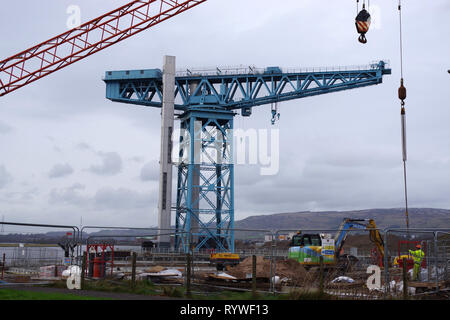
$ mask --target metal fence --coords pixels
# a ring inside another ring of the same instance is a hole
[[[367,230],[349,230],[343,249],[335,253],[341,257],[331,262],[319,256],[313,247],[307,256],[292,255],[291,238],[298,230],[263,230],[235,229],[235,252],[240,256],[240,264],[219,270],[210,260],[212,249],[185,252],[181,249],[148,246],[159,232],[175,237],[174,230],[159,230],[155,228],[143,228],[88,226],[81,228],[66,226],[19,224],[15,225],[26,228],[28,233],[40,228],[64,232],[68,230],[74,231],[52,244],[38,247],[36,243],[12,244],[0,246],[0,258],[3,254],[7,257],[0,267],[12,270],[19,268],[38,271],[40,267],[64,264],[66,252],[58,246],[58,242],[76,245],[70,253],[70,263],[84,268],[86,278],[99,278],[99,273],[95,274],[95,258],[102,257],[100,277],[113,280],[141,280],[159,284],[185,287],[187,291],[207,294],[224,290],[237,291],[251,291],[270,294],[287,295],[294,297],[306,294],[327,294],[338,298],[353,299],[388,299],[407,295],[416,297],[448,287],[450,278],[448,270],[450,258],[450,229],[435,230],[421,229],[391,229],[379,230],[384,240],[385,255],[381,258],[370,239]],[[421,243],[425,256],[417,281],[411,281],[413,271],[411,265],[404,269],[399,262],[402,256],[410,257],[409,250],[413,250],[417,243]],[[303,234],[336,236],[338,229],[322,230],[301,230]],[[405,279],[409,287],[404,290]],[[92,249],[99,244],[98,251]],[[377,267],[380,276],[377,281]],[[189,233],[190,241],[195,241]],[[11,226],[15,223],[3,223]],[[87,259],[82,259],[85,252]]]

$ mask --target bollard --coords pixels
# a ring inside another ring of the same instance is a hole
[[[255,297],[256,295],[256,264],[257,258],[256,260],[256,255],[253,255],[252,258],[252,296]]]
[[[322,295],[324,291],[324,271],[323,256],[320,256],[320,276],[319,274],[320,279],[320,283],[319,288],[321,296]]]
[[[137,257],[136,252],[133,252],[132,255],[132,274],[131,285],[133,289],[136,285],[136,261]]]
[[[82,264],[81,269],[81,290],[85,289],[84,288],[85,273],[86,265],[87,253],[85,252],[83,252]]]
[[[403,299],[406,300],[408,299],[408,281],[407,264],[407,259],[405,258],[403,258],[403,295]]]
[[[189,297],[191,296],[191,257],[190,253],[187,253],[186,262],[186,296]]]

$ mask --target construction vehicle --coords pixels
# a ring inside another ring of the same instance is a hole
[[[301,264],[306,267],[316,266],[320,265],[320,258],[322,257],[324,266],[339,266],[344,269],[348,269],[352,265],[357,262],[356,257],[342,254],[342,249],[348,234],[350,230],[357,229],[368,230],[370,239],[376,246],[379,257],[378,261],[383,261],[385,252],[383,240],[374,220],[370,219],[355,219],[345,218],[341,224],[337,233],[334,238],[329,234],[304,234],[300,231],[292,237],[291,244],[289,249],[288,258],[296,260]]]
[[[227,266],[234,266],[240,263],[240,257],[238,254],[234,253],[222,252],[218,253],[212,252],[210,255],[210,265],[215,265],[217,270],[219,271],[223,271]]]

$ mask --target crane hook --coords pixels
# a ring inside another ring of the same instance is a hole
[[[371,22],[371,17],[369,13],[365,8],[365,7],[364,3],[362,9],[358,14],[355,20],[355,23],[357,31],[360,35],[358,39],[360,43],[367,43],[367,39],[366,39],[365,35],[369,30],[369,29]]]
[[[271,105],[271,111],[272,115],[271,124],[274,125],[276,121],[280,119],[280,113],[278,111],[278,104],[276,103]]]

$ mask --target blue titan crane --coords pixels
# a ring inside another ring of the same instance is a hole
[[[352,68],[336,68],[332,70],[283,70],[278,67],[270,67],[263,69],[252,68],[218,69],[206,71],[187,71],[177,73],[174,86],[175,108],[179,113],[178,117],[181,122],[180,149],[180,159],[178,163],[178,174],[176,212],[176,227],[177,235],[175,241],[176,248],[192,249],[213,248],[219,251],[234,251],[234,176],[233,153],[233,120],[239,110],[243,117],[251,116],[253,107],[368,86],[380,84],[384,75],[392,73],[383,60],[364,67]],[[162,86],[163,73],[158,69],[127,71],[108,71],[105,76],[106,90],[106,97],[112,101],[158,108],[162,108]],[[272,110],[272,121],[276,115],[276,111]],[[193,236],[188,239],[187,234]]]

